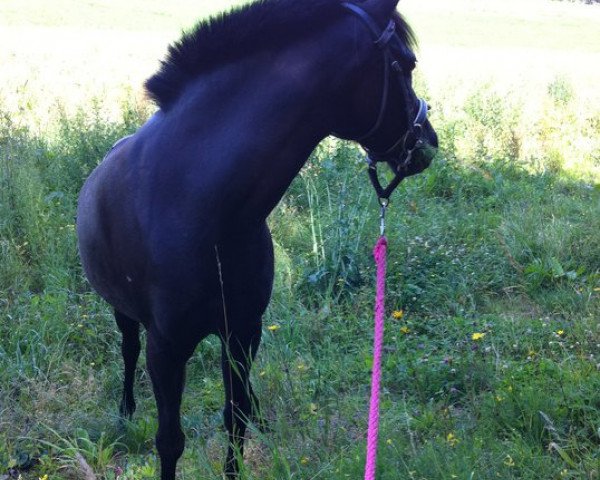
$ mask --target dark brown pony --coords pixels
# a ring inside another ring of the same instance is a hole
[[[147,361],[160,417],[156,443],[161,462],[161,480],[174,480],[177,461],[185,448],[180,416],[185,366],[198,343],[212,333],[222,339],[222,366],[226,396],[224,421],[230,440],[224,468],[228,479],[237,477],[236,452],[242,452],[245,429],[259,406],[247,376],[261,339],[261,318],[269,302],[273,279],[273,249],[266,219],[317,144],[333,132],[340,138],[358,140],[370,153],[371,162],[388,161],[400,179],[428,166],[438,140],[426,117],[426,104],[415,97],[410,78],[416,62],[409,27],[395,11],[397,0],[368,0],[343,3],[338,0],[264,0],[205,22],[171,46],[160,70],[145,85],[160,109],[133,135],[117,143],[85,183],[79,201],[77,226],[82,263],[91,285],[114,307],[116,321],[121,331],[125,373],[121,413],[130,416],[135,410],[133,387],[135,366],[140,351],[139,324],[147,329]]]

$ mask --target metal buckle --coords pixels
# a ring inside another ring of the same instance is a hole
[[[389,22],[386,28],[382,33],[380,37],[374,42],[376,46],[381,49],[385,49],[393,36],[395,35],[396,25],[393,19],[389,21]]]

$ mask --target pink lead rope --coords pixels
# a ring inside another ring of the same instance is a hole
[[[376,286],[376,298],[374,311],[375,323],[374,346],[371,390],[368,427],[367,446],[367,451],[365,471],[365,480],[375,480],[379,418],[379,400],[381,377],[381,361],[384,331],[385,299],[386,261],[387,240],[383,233],[383,226],[382,233],[374,248],[373,253],[377,269]],[[382,206],[382,218],[386,208]]]

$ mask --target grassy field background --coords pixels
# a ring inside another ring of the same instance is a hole
[[[35,99],[38,110],[51,111],[57,98],[68,105],[83,105],[93,96],[108,100],[108,104],[119,104],[126,89],[140,95],[142,82],[155,70],[169,43],[178,37],[181,29],[188,28],[199,18],[244,2],[229,0],[202,1],[180,0],[173,6],[157,1],[124,1],[108,0],[81,2],[74,0],[60,0],[50,3],[43,0],[3,0],[0,6],[0,65],[0,90],[8,101],[16,102],[14,90],[25,90],[27,97]],[[600,22],[599,9],[595,6],[543,0],[505,1],[458,0],[453,2],[408,0],[401,2],[401,10],[413,25],[420,39],[420,71],[434,95],[456,87],[488,82],[537,94],[548,83],[561,74],[579,91],[598,99],[597,79],[600,75],[600,35],[597,27]]]
[[[418,88],[434,105],[432,117],[441,139],[442,154],[426,173],[406,182],[395,195],[389,217],[390,263],[379,474],[384,480],[517,479],[600,479],[600,32],[600,6],[551,1],[403,0],[400,5],[420,37]],[[152,442],[156,427],[154,401],[142,360],[138,374],[138,411],[132,421],[123,423],[116,417],[121,378],[119,338],[108,308],[89,288],[79,266],[74,228],[76,197],[83,180],[117,138],[136,129],[153,110],[141,92],[142,81],[154,71],[169,42],[198,18],[234,4],[229,1],[85,1],[0,0],[0,479],[155,479],[158,465]],[[377,235],[377,210],[357,147],[330,139],[321,144],[270,218],[277,254],[276,290],[265,320],[264,342],[252,374],[272,433],[252,432],[242,479],[254,480],[362,478],[371,361],[373,273],[370,249]],[[187,448],[178,468],[180,479],[220,479],[225,436],[220,428],[223,391],[220,377],[218,340],[210,338],[199,347],[190,364],[183,410]],[[404,310],[402,318],[393,319],[391,310]]]

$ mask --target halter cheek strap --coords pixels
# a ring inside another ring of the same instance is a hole
[[[384,54],[384,69],[383,76],[384,80],[383,91],[378,116],[375,122],[368,132],[356,139],[359,143],[373,136],[380,128],[385,116],[389,94],[390,74],[390,66],[393,62],[388,47],[389,43],[396,33],[396,23],[391,19],[384,31],[380,33],[380,29],[372,17],[359,7],[351,3],[344,2],[341,5],[354,14],[364,23],[376,39],[374,43]]]
[[[421,138],[423,131],[423,125],[426,120],[428,107],[426,102],[419,98],[417,112],[414,118],[410,118],[408,122],[409,127],[407,132],[403,135],[390,147],[383,152],[379,152],[366,148],[368,156],[367,160],[369,165],[368,171],[371,182],[379,198],[387,200],[391,194],[403,179],[407,176],[406,168],[410,163],[413,153],[423,142]],[[373,136],[380,128],[384,120],[388,102],[390,83],[390,66],[398,76],[399,83],[407,107],[410,102],[406,91],[406,87],[401,77],[402,71],[400,64],[391,53],[389,44],[396,36],[396,24],[392,18],[382,32],[373,18],[360,7],[352,3],[344,2],[342,6],[358,17],[371,33],[374,39],[374,44],[382,51],[384,59],[384,85],[379,113],[375,122],[368,132],[356,139],[360,143]],[[390,160],[390,156],[397,154],[404,157],[396,166],[394,179],[384,188],[379,181],[376,164],[380,161]]]

